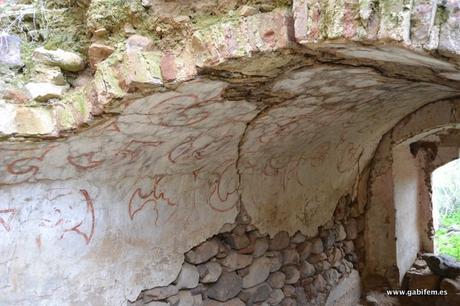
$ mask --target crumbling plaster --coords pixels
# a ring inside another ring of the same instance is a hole
[[[373,157],[382,136],[404,117],[432,102],[458,97],[457,47],[439,44],[450,58],[432,57],[407,40],[407,23],[390,24],[393,19],[382,18],[382,26],[372,43],[368,44],[375,27],[348,32],[356,26],[352,20],[340,31],[323,33],[325,20],[305,17],[316,10],[302,6],[315,1],[294,1],[294,20],[287,9],[214,24],[193,34],[190,44],[180,53],[157,54],[154,61],[144,62],[132,54],[116,53],[97,67],[95,77],[90,84],[53,105],[25,106],[1,102],[0,131],[4,139],[0,145],[0,236],[0,253],[0,293],[9,305],[123,305],[136,298],[141,290],[169,283],[176,278],[186,251],[219,231],[222,226],[233,221],[240,205],[244,206],[260,231],[272,235],[284,229],[292,234],[299,230],[309,236],[315,235],[319,226],[331,220],[336,204],[343,195],[353,192],[361,172]],[[452,114],[449,101],[430,105],[433,116],[407,123],[406,131],[429,120],[431,130],[437,119]],[[379,267],[394,255],[383,252],[377,255],[371,250],[370,255]],[[348,9],[344,12],[326,21],[337,24],[350,13]],[[394,139],[402,139],[399,127],[393,131]],[[388,238],[374,242],[384,248]],[[381,216],[382,207],[377,203],[375,214]],[[318,0],[315,8],[324,4]]]

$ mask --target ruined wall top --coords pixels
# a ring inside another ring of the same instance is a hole
[[[268,75],[274,66],[281,67],[288,62],[259,60],[249,64],[247,59],[275,52],[298,52],[320,60],[331,60],[377,66],[387,63],[417,67],[420,73],[407,75],[396,70],[391,73],[404,77],[455,85],[460,78],[458,71],[460,48],[460,3],[456,1],[401,0],[397,1],[346,0],[336,1],[305,0],[260,2],[235,0],[229,1],[175,1],[147,0],[127,1],[111,0],[73,1],[67,2],[44,0],[16,1],[1,1],[0,24],[2,28],[0,59],[3,63],[0,73],[0,134],[5,137],[60,136],[94,120],[104,114],[116,112],[123,108],[123,101],[154,92],[174,88],[178,84],[214,70],[224,71],[245,78],[252,75]]]

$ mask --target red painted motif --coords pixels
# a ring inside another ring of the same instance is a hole
[[[105,161],[105,159],[101,159],[99,160],[95,159],[95,155],[99,152],[89,152],[87,153],[82,154],[75,156],[68,156],[67,159],[69,163],[79,170],[88,170],[96,168],[103,164]]]
[[[239,201],[239,197],[234,201],[227,203],[232,195],[237,195],[239,185],[237,181],[236,170],[235,163],[233,162],[224,168],[223,173],[219,173],[217,178],[210,188],[210,195],[208,200],[208,204],[213,211],[222,212],[226,212],[236,207]],[[219,206],[225,203],[229,206],[226,207]],[[228,188],[228,190],[225,189]]]
[[[124,160],[128,160],[130,162],[134,162],[139,158],[143,151],[149,148],[154,148],[160,146],[164,141],[148,141],[136,140],[132,140],[126,144],[115,153],[115,157],[114,161],[116,162]]]
[[[10,209],[0,209],[0,226],[1,226],[8,232],[10,232],[11,228],[11,223],[16,213],[16,209],[12,208],[8,208]]]
[[[161,189],[160,183],[167,177],[165,176],[156,176],[152,178],[152,182],[151,191],[145,193],[140,187],[135,189],[130,198],[128,205],[128,214],[131,220],[133,220],[136,214],[143,210],[146,206],[150,204],[155,212],[156,215],[155,220],[155,224],[157,224],[159,217],[159,211],[157,206],[159,201],[162,200],[169,206],[174,207],[178,205]]]
[[[38,155],[29,157],[20,158],[8,163],[5,168],[8,173],[15,176],[27,175],[26,179],[14,182],[17,183],[22,183],[27,181],[38,173],[40,169],[40,163],[43,162],[47,154],[59,145],[50,145],[43,149]],[[35,150],[25,150],[25,152],[32,152],[39,151],[39,149]],[[20,153],[24,151],[20,150],[17,152]],[[11,184],[9,183],[2,183],[5,184]]]
[[[87,245],[90,243],[94,235],[96,224],[95,212],[93,200],[91,198],[87,190],[81,189],[80,192],[84,198],[85,203],[86,201],[87,214],[85,219],[80,222],[76,225],[68,229],[65,229],[63,235],[62,233],[61,239],[64,238],[65,234],[72,232],[82,237],[85,241]],[[90,229],[82,229],[83,226],[85,226]]]

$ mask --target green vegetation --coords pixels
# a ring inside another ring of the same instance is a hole
[[[87,17],[87,25],[90,30],[95,30],[99,28],[104,28],[111,32],[115,32],[122,28],[125,23],[141,20],[144,10],[140,4],[141,1],[110,0],[109,0],[93,0],[88,8]]]
[[[438,252],[442,254],[450,255],[460,261],[460,209],[452,213],[444,216],[440,219],[440,225],[436,233],[435,238],[437,242]]]
[[[460,261],[460,160],[455,160],[434,171],[432,179],[433,196],[432,197],[434,208],[438,217],[438,226],[434,237],[438,253],[449,255]]]
[[[12,34],[21,38],[21,58],[24,65],[19,73],[15,72],[15,76],[10,78],[12,84],[20,86],[26,83],[30,78],[35,64],[32,58],[32,53],[37,47],[44,46],[48,49],[61,49],[78,52],[83,55],[85,54],[90,42],[86,30],[86,21],[87,0],[80,1],[74,0],[25,0],[18,4],[14,1],[10,4],[4,7],[0,14],[0,32],[4,34]]]

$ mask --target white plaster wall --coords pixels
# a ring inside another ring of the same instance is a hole
[[[393,167],[392,143],[391,133],[387,133],[383,138],[377,150],[372,163],[369,181],[369,202],[366,208],[365,243],[366,247],[365,270],[366,274],[378,274],[394,281],[397,273],[394,268],[396,264],[395,214],[394,201]]]
[[[399,281],[401,282],[405,274],[412,265],[417,256],[418,251],[420,251],[421,243],[420,239],[422,234],[419,227],[419,215],[420,211],[419,202],[419,166],[417,160],[411,153],[407,145],[401,145],[393,148],[393,180],[394,188],[395,222],[396,254],[398,270],[399,270]]]
[[[224,223],[232,222],[236,215],[240,197],[256,225],[264,232],[273,234],[285,229],[291,233],[300,230],[309,235],[315,235],[318,226],[330,221],[339,197],[352,191],[357,174],[370,160],[382,134],[406,114],[431,101],[457,94],[454,90],[443,86],[392,79],[366,68],[346,68],[339,66],[323,66],[300,69],[282,76],[276,81],[270,94],[279,97],[280,103],[263,110],[258,104],[244,100],[230,101],[223,98],[228,83],[202,79],[187,83],[172,91],[161,92],[145,98],[127,102],[122,113],[70,138],[50,141],[3,142],[0,146],[0,295],[5,305],[123,305],[136,298],[140,290],[166,284],[174,280],[181,266],[184,252],[216,233]]]
[[[175,279],[182,263],[184,252],[218,231],[224,223],[232,222],[236,216],[239,197],[236,191],[238,184],[235,165],[239,139],[254,108],[247,103],[222,101],[219,96],[225,84],[218,82],[198,82],[183,85],[175,92],[164,93],[132,102],[122,116],[63,141],[21,144],[5,143],[0,146],[2,161],[0,200],[0,272],[0,305],[125,305],[128,299],[134,300],[142,289],[170,283]],[[200,119],[202,124],[194,129],[192,121]]]
[[[412,112],[423,105],[440,97],[448,95],[450,90],[433,85],[386,78],[369,68],[351,68],[347,69],[324,65],[319,67],[308,67],[300,69],[281,77],[273,86],[273,90],[279,94],[294,97],[285,102],[278,104],[263,112],[250,125],[242,146],[241,167],[243,187],[243,203],[260,229],[273,235],[281,229],[286,229],[292,234],[299,229],[311,236],[315,235],[318,227],[331,219],[335,205],[343,194],[350,193],[355,183],[358,172],[363,170],[372,157],[383,134],[396,124],[404,115]]]

